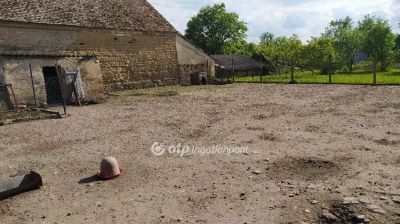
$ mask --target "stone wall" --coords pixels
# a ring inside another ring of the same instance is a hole
[[[35,100],[34,95],[36,98],[36,104],[41,105],[47,103],[46,86],[43,74],[43,67],[54,67],[57,65],[61,67],[60,73],[67,70],[77,70],[80,72],[82,81],[82,86],[85,92],[85,97],[88,99],[95,99],[100,94],[104,92],[104,87],[99,64],[97,59],[88,57],[60,57],[19,56],[4,56],[0,58],[0,65],[3,69],[4,82],[12,85],[16,96],[17,103],[26,103],[30,105],[35,105]],[[32,68],[32,75],[33,79],[31,78],[30,67]],[[71,96],[65,95],[66,101]],[[35,95],[33,92],[35,89]]]
[[[97,28],[86,28],[70,26],[47,25],[5,22],[0,22],[0,31],[2,34],[0,37],[0,55],[14,56],[13,55],[36,57],[40,55],[48,57],[95,57],[99,62],[101,70],[103,84],[108,92],[119,89],[151,86],[158,85],[176,84],[178,79],[177,59],[175,33],[161,33],[139,32],[122,30],[116,30]],[[89,65],[85,70],[89,79],[93,79],[100,71],[91,69]],[[25,84],[21,81],[21,89],[25,89]],[[26,74],[26,68],[22,71]],[[9,64],[15,64],[15,61]]]
[[[6,111],[12,108],[12,104],[8,88],[5,86],[0,85],[0,111]]]
[[[215,65],[215,61],[201,50],[195,47],[183,38],[178,35],[176,36],[177,54],[178,62],[180,78],[182,83],[186,84],[190,84],[190,75],[194,73],[202,72],[206,72],[208,76],[208,79],[212,79],[215,75],[214,67]]]

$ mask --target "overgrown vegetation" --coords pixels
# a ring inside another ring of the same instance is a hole
[[[385,82],[396,83],[400,82],[389,76],[382,75],[390,69],[392,64],[400,61],[400,36],[393,33],[388,21],[379,17],[367,15],[360,21],[355,22],[349,17],[331,21],[319,37],[313,37],[304,44],[295,33],[289,37],[282,36],[280,37],[268,32],[261,35],[259,44],[245,41],[247,28],[245,24],[241,21],[236,13],[227,12],[224,4],[218,4],[203,8],[188,24],[188,28],[186,32],[186,37],[199,47],[211,54],[237,54],[249,56],[262,55],[269,61],[271,77],[266,77],[267,81],[276,79],[294,82],[294,78],[298,81],[307,74],[309,80],[321,80],[327,78],[316,76],[315,72],[322,74],[335,74],[336,80],[364,83],[368,78],[368,83]],[[370,77],[360,74],[359,70],[354,73],[355,66],[363,62],[369,63],[361,73],[375,74]],[[279,78],[283,72],[291,74],[290,80]],[[294,75],[296,70],[310,71]],[[350,81],[347,74],[354,74]],[[238,79],[247,80],[248,78],[243,77]],[[362,80],[354,80],[360,78]]]
[[[332,84],[373,84],[373,78],[370,72],[362,70],[355,70],[351,73],[337,73],[332,75]],[[316,71],[313,72],[309,71],[305,71],[301,72],[296,72],[294,77],[297,83],[308,83],[325,84],[329,83],[329,75],[323,74]],[[389,71],[381,72],[377,72],[377,84],[387,84],[400,85],[400,69],[390,69]],[[266,75],[262,77],[262,83],[288,83],[292,80],[289,73],[281,73],[283,74]],[[234,81],[241,82],[261,82],[261,76],[236,76]]]
[[[60,118],[60,115],[54,112],[47,112],[39,110],[25,110],[23,111],[17,111],[1,112],[0,115],[0,126],[7,124],[15,123],[34,120],[51,119],[55,119]]]

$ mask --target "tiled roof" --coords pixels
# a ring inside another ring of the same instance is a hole
[[[145,0],[1,0],[0,5],[0,20],[35,23],[46,24],[69,25],[87,27],[109,28],[116,29],[141,31],[164,32],[176,32],[172,25],[154,8]]]

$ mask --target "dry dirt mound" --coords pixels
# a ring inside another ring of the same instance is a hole
[[[276,177],[280,179],[288,179],[311,180],[319,180],[324,179],[330,176],[335,176],[343,171],[342,166],[331,161],[313,157],[308,157],[304,158],[285,158],[275,162],[270,166],[269,172],[271,176]]]

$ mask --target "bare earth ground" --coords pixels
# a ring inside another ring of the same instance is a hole
[[[32,170],[42,173],[44,184],[42,189],[26,193],[0,202],[0,224],[27,223],[328,223],[329,216],[328,211],[337,218],[336,223],[400,223],[400,205],[395,201],[400,192],[400,87],[390,87],[319,85],[262,85],[238,84],[236,85],[196,87],[175,87],[118,93],[103,104],[78,108],[69,108],[70,117],[58,120],[37,121],[0,127],[0,179],[4,180],[12,176]],[[153,155],[149,147],[156,141],[169,145],[180,143],[202,146],[248,146],[250,154],[226,155],[188,155],[183,157],[173,154],[165,154],[159,157]],[[117,158],[125,171],[121,177],[111,181],[78,183],[97,172],[101,160],[107,154]]]

